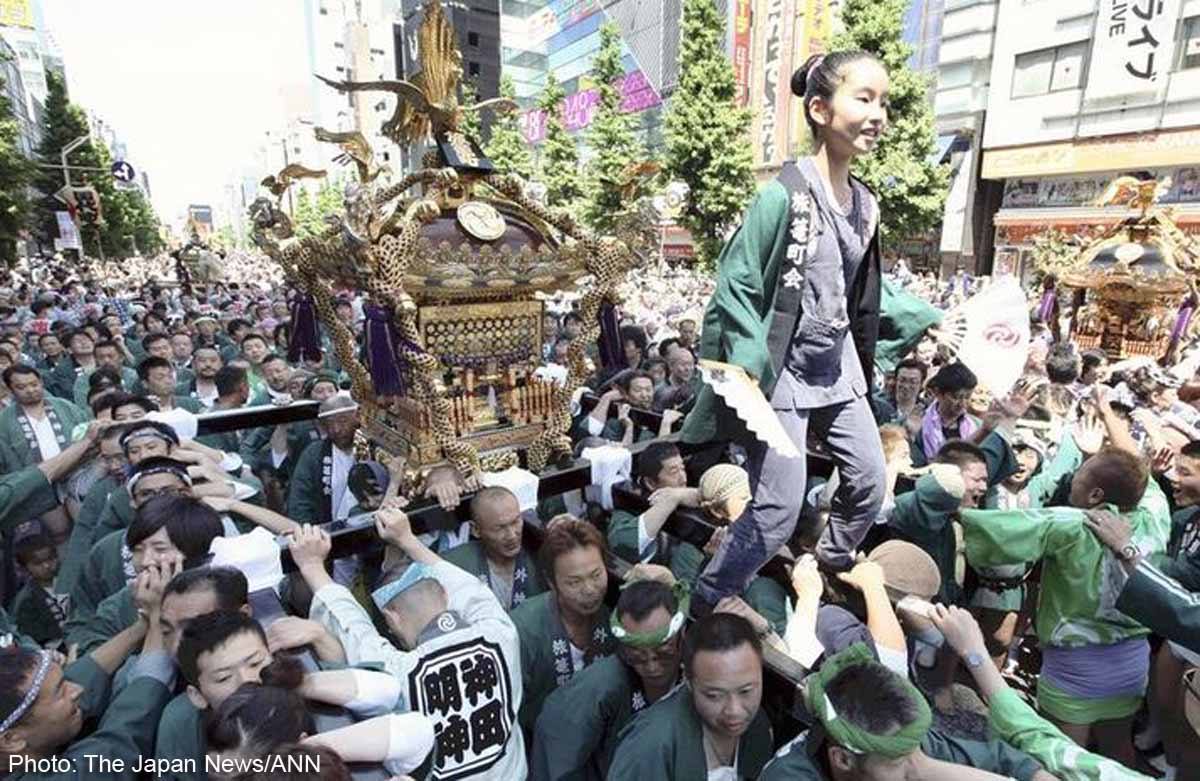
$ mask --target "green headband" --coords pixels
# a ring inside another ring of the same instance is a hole
[[[613,610],[610,617],[610,631],[617,640],[624,645],[636,647],[655,647],[663,644],[679,633],[686,622],[690,601],[690,590],[686,582],[677,581],[670,587],[677,600],[677,609],[668,624],[660,630],[652,632],[634,633],[628,631],[619,622],[617,610]],[[640,580],[622,585],[622,590]]]
[[[929,730],[932,718],[930,708],[918,689],[907,680],[902,679],[912,700],[917,704],[918,714],[915,720],[892,735],[876,735],[852,724],[838,714],[826,693],[826,686],[844,670],[857,666],[880,665],[864,643],[856,644],[824,662],[821,668],[806,679],[805,701],[809,709],[820,721],[830,740],[856,754],[875,754],[890,759],[903,757],[918,749]]]

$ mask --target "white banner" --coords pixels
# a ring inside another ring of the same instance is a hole
[[[1027,298],[1017,279],[1010,276],[999,279],[956,309],[946,320],[958,322],[963,341],[957,347],[957,354],[961,361],[976,374],[980,384],[992,391],[997,397],[1006,395],[1021,376],[1026,362],[1030,339],[1029,319]]]
[[[62,248],[80,250],[81,246],[80,237],[76,225],[69,212],[65,211],[57,211],[55,212],[61,239],[61,244]]]
[[[1177,23],[1180,9],[1180,0],[1100,0],[1097,23],[1092,45],[1087,94],[1087,101],[1111,101],[1138,96],[1152,96],[1162,93],[1173,65]]]

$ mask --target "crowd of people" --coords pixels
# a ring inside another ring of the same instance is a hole
[[[609,508],[589,493],[529,507],[511,490],[437,468],[421,486],[406,485],[403,464],[359,460],[354,443],[361,421],[330,349],[319,365],[287,362],[288,289],[223,284],[200,290],[149,280],[133,297],[115,294],[53,262],[36,275],[16,271],[0,293],[2,509],[8,560],[0,669],[0,744],[16,777],[91,777],[84,755],[99,755],[184,780],[261,757],[317,758],[331,779],[333,763],[383,762],[395,773],[473,772],[485,778],[631,778],[640,773],[688,780],[725,767],[737,778],[1138,778],[1200,769],[1200,741],[1187,719],[1200,640],[1200,525],[1200,415],[1191,351],[1178,367],[1123,363],[1052,340],[1034,313],[1034,343],[1022,382],[997,402],[963,363],[920,338],[877,386],[873,406],[886,464],[885,498],[854,560],[827,562],[818,546],[841,478],[813,469],[804,486],[800,522],[781,550],[791,577],[759,575],[704,613],[690,607],[703,570],[755,496],[746,453],[734,443],[700,474],[669,436],[697,400],[699,324],[685,295],[661,321],[624,314],[620,331],[625,365],[594,377],[595,405],[578,413],[571,433],[579,449],[642,445],[631,489],[645,500],[643,512]],[[224,562],[224,543],[257,529],[282,536],[299,570],[285,594],[295,614],[266,623],[254,618],[246,574]],[[297,399],[321,402],[317,421],[188,437],[188,416]],[[802,713],[767,708],[764,648],[788,655],[809,668]],[[329,523],[374,523],[388,553],[330,561]],[[433,534],[415,535],[402,507],[434,501],[452,510],[469,495],[469,525]],[[546,364],[559,360],[582,324],[565,300],[546,320]],[[717,530],[703,550],[666,532],[679,508],[695,508]],[[358,719],[350,726],[317,732],[311,711],[322,703],[343,706]],[[614,560],[634,565],[614,605],[606,601]],[[347,294],[337,314],[361,331],[361,299]],[[890,281],[940,302],[939,288],[916,286],[901,272]],[[808,727],[785,743],[782,718]],[[657,425],[633,422],[632,408],[656,414]],[[319,661],[307,670],[296,660],[303,649]]]
[[[942,283],[898,265],[890,278],[879,276],[878,203],[848,172],[849,159],[872,148],[886,117],[887,74],[870,54],[841,52],[815,57],[792,80],[819,148],[762,190],[723,253],[715,281],[690,272],[640,270],[619,318],[619,351],[583,345],[595,370],[569,429],[576,453],[591,462],[592,486],[539,500],[524,470],[466,475],[445,464],[416,475],[401,459],[365,459],[362,413],[325,332],[320,353],[289,361],[291,306],[296,293],[245,255],[220,283],[179,284],[165,258],[96,274],[54,259],[19,266],[0,290],[0,521],[5,555],[0,632],[0,769],[11,778],[325,779],[370,778],[915,781],[1200,778],[1200,351],[1185,332],[1167,360],[1118,361],[1074,344],[1072,305],[1050,308],[1031,290],[1029,358],[1014,388],[984,388],[970,367],[988,356],[954,356],[925,332],[878,303],[914,296],[936,313],[988,283],[959,273]],[[748,370],[800,459],[764,443],[700,377],[697,358],[723,358]],[[556,378],[585,325],[567,296],[547,302],[542,359]],[[201,427],[204,414],[317,401],[316,419],[243,428]],[[341,291],[333,311],[362,340],[365,298],[358,291]],[[374,529],[380,548],[333,551],[333,529]],[[412,520],[436,505],[463,521],[431,528]],[[890,366],[876,371],[876,336],[892,331]],[[295,571],[280,571],[281,548]]]

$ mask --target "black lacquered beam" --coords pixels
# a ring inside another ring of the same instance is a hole
[[[414,533],[421,534],[434,531],[456,529],[462,523],[470,520],[469,504],[473,494],[464,494],[458,507],[452,512],[444,510],[436,501],[421,499],[405,508]],[[580,490],[591,484],[591,462],[583,458],[572,461],[569,466],[550,468],[540,476],[538,494],[539,500],[551,498],[576,490]],[[332,547],[330,558],[337,559],[375,551],[381,544],[371,523],[350,527],[344,521],[326,524],[331,536]],[[630,448],[635,468],[641,453],[653,442],[663,440],[648,440],[634,445]],[[296,571],[288,549],[282,550],[282,564],[284,572]],[[703,452],[706,448],[687,448],[693,452]]]
[[[286,424],[316,419],[320,405],[318,401],[304,400],[281,406],[273,405],[262,405],[231,410],[221,410],[198,415],[198,435],[207,435],[260,427]]]

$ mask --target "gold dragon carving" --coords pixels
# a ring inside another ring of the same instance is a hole
[[[335,352],[351,378],[354,398],[374,402],[369,373],[356,354],[354,334],[334,314],[334,282],[364,290],[375,302],[391,308],[401,340],[400,357],[410,366],[413,382],[408,394],[426,407],[433,438],[447,460],[468,480],[483,467],[502,466],[511,460],[482,465],[475,447],[456,438],[444,382],[445,368],[433,354],[411,346],[421,344],[415,301],[405,289],[405,279],[422,238],[421,229],[438,218],[446,204],[474,198],[507,205],[533,225],[547,229],[563,256],[581,264],[589,278],[583,285],[580,314],[585,325],[582,338],[573,340],[568,353],[568,382],[554,386],[551,417],[526,451],[529,468],[538,473],[550,462],[570,455],[571,397],[588,375],[584,345],[598,338],[600,309],[606,301],[616,303],[616,287],[637,261],[641,236],[599,236],[583,229],[569,213],[545,206],[527,195],[521,178],[496,172],[479,155],[476,143],[459,130],[465,112],[512,105],[501,98],[462,108],[457,99],[462,68],[453,30],[437,0],[428,3],[419,33],[422,73],[412,81],[326,83],[341,91],[379,90],[397,96],[396,113],[383,125],[382,133],[401,147],[433,139],[443,151],[448,144],[465,168],[461,171],[447,165],[446,152],[433,149],[423,157],[423,168],[392,184],[382,185],[370,146],[361,134],[317,130],[317,139],[342,147],[341,163],[354,164],[358,180],[347,188],[345,212],[319,234],[296,238],[290,220],[270,198],[260,198],[250,207],[254,240],[300,288],[313,297],[319,318],[332,332]],[[279,199],[299,170],[272,177],[270,191]]]

